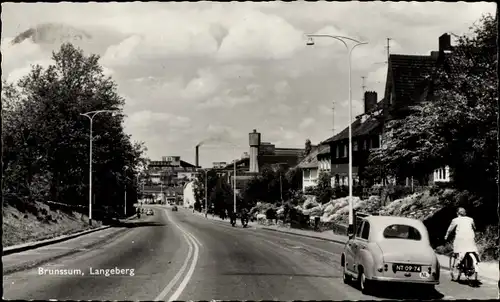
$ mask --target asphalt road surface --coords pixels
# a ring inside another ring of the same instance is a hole
[[[496,285],[493,281],[485,282],[476,288],[450,281],[448,273],[443,270],[440,284],[434,292],[424,292],[418,288],[395,286],[381,286],[374,296],[365,296],[353,285],[343,284],[341,276],[340,256],[343,246],[339,244],[253,228],[231,227],[228,222],[214,221],[180,208],[178,212],[172,212],[169,207],[153,206],[154,216],[141,216],[141,220],[124,222],[122,226],[34,250],[2,257],[4,265],[4,299],[113,300],[341,300],[418,299],[495,299],[497,295]],[[104,269],[119,269],[106,276]],[[66,270],[65,275],[56,275],[56,270]]]

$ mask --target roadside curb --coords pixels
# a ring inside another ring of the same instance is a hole
[[[262,229],[271,231],[284,233],[294,235],[311,238],[337,243],[341,244],[345,244],[346,242],[342,240],[338,240],[326,238],[318,236],[304,234],[281,230],[265,227],[259,227]]]
[[[110,225],[106,226],[102,226],[97,228],[78,232],[67,235],[62,235],[54,238],[38,241],[25,243],[12,246],[5,248],[3,248],[3,252],[2,256],[4,256],[29,250],[61,242],[79,237],[85,235],[99,231],[107,229],[113,227]],[[137,216],[135,214],[125,219],[126,220],[130,220]]]
[[[289,231],[281,230],[272,228],[264,227],[259,227],[262,229],[277,232],[289,234],[299,236],[317,239],[336,243],[340,244],[344,244],[347,242],[346,241],[327,238],[312,235],[297,233]],[[448,263],[442,263],[439,260],[441,268],[446,270],[449,271],[450,269]],[[481,278],[482,278],[495,281],[498,281],[491,277],[485,276],[481,276]],[[448,257],[448,256],[436,253],[437,256],[438,254],[438,261],[440,256]]]

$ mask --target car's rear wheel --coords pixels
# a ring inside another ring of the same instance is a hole
[[[343,266],[343,281],[345,284],[349,284],[352,280],[351,276],[347,274],[347,271],[345,263]]]

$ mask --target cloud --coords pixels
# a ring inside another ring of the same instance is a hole
[[[205,98],[216,92],[222,84],[220,79],[209,70],[200,70],[198,73],[198,77],[190,81],[182,92],[182,97],[189,99],[194,99]]]
[[[218,59],[223,60],[258,59],[284,59],[289,58],[299,50],[303,48],[303,33],[295,28],[283,19],[275,15],[269,15],[256,11],[249,10],[245,12],[240,12],[240,21],[235,23],[229,30],[227,37],[223,41],[217,54]]]
[[[292,109],[289,105],[280,103],[281,104],[277,104],[277,105],[270,108],[269,112],[274,115],[284,116],[288,116],[292,111]]]
[[[315,118],[309,117],[305,118],[304,118],[299,125],[299,129],[303,130],[308,128],[315,124]]]
[[[160,125],[166,128],[183,129],[191,127],[191,122],[190,118],[182,116],[178,116],[168,113],[154,112],[147,110],[143,110],[136,112],[132,113],[126,120],[126,124],[128,128],[144,131],[148,131],[152,129],[150,127]]]

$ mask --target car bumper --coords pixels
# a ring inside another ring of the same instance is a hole
[[[374,276],[370,279],[374,281],[386,282],[405,283],[411,284],[415,284],[438,285],[440,284],[439,280],[413,280],[397,278],[380,276]]]

